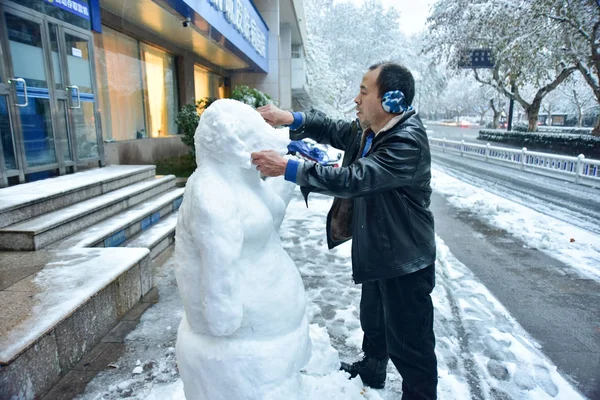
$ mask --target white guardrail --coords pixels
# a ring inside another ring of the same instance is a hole
[[[600,160],[586,159],[584,155],[575,157],[528,151],[526,148],[516,149],[491,146],[488,142],[486,145],[445,139],[429,138],[429,142],[432,149],[439,150],[443,152],[454,153],[483,160],[487,162],[498,162],[522,170],[544,175],[569,177],[574,183],[600,187]]]

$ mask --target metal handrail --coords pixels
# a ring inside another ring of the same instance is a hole
[[[447,151],[470,157],[484,158],[486,162],[500,162],[512,166],[518,165],[521,170],[542,174],[566,175],[571,177],[575,183],[593,186],[600,186],[600,160],[587,159],[582,154],[577,157],[530,151],[526,148],[516,149],[492,146],[488,142],[486,145],[461,141],[454,141],[429,137],[432,148],[441,148],[443,153]]]

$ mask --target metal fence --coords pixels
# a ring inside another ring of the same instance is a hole
[[[525,171],[550,176],[567,178],[576,183],[600,188],[600,160],[586,159],[584,155],[575,157],[528,151],[526,148],[516,149],[492,146],[488,142],[486,145],[445,139],[429,138],[429,142],[432,150],[440,150],[444,152],[458,154],[462,157],[471,157],[494,163],[499,163]]]

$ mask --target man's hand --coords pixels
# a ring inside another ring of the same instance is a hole
[[[270,104],[259,108],[257,110],[265,120],[268,123],[272,126],[289,125],[294,122],[294,118],[292,113],[287,111],[282,110],[274,105]]]
[[[267,177],[274,177],[284,175],[287,165],[288,160],[282,157],[276,152],[272,150],[265,150],[259,152],[251,153],[252,164],[256,165],[257,170]]]

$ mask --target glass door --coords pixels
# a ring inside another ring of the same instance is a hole
[[[3,77],[11,93],[12,103],[12,118],[8,117],[12,125],[13,153],[21,153],[25,165],[18,166],[27,173],[29,173],[58,168],[56,145],[52,118],[53,100],[53,91],[50,85],[50,71],[47,54],[45,25],[41,19],[7,7],[0,9],[0,14],[4,27],[3,57],[9,74],[8,78]],[[3,138],[3,150],[5,161],[10,160],[11,151],[9,141]],[[8,152],[4,147],[9,147]]]
[[[64,87],[67,93],[68,103],[67,111],[70,129],[75,147],[76,159],[80,161],[84,160],[99,159],[102,143],[97,124],[95,91],[91,37],[62,26],[60,32],[64,44],[62,53],[65,75],[65,83]]]
[[[64,77],[64,63],[62,59],[62,53],[60,50],[60,36],[59,27],[56,23],[48,22],[48,30],[51,54],[51,59],[54,81],[54,90],[56,101],[56,110],[54,114],[56,125],[56,138],[58,146],[59,156],[62,160],[63,166],[73,166],[75,159],[73,153],[73,141],[69,123],[68,122],[68,108],[70,107],[69,96],[70,95]]]
[[[6,68],[3,64],[3,53],[2,44],[0,41],[0,187],[8,186],[8,178],[12,176],[20,176],[19,165],[17,158],[17,153],[15,147],[14,135],[9,112],[11,106],[10,101],[10,88],[6,83]],[[0,22],[0,32],[2,28],[2,24]]]

